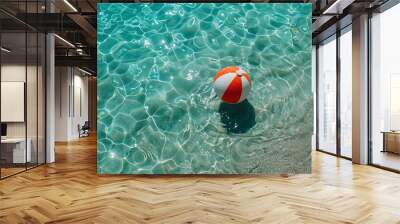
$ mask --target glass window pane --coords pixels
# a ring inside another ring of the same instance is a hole
[[[45,63],[45,35],[28,27],[24,23],[13,18],[6,14],[0,12],[0,16],[6,23],[0,23],[0,32],[1,56],[0,60],[1,72],[1,108],[2,140],[0,146],[0,177],[2,178],[25,170],[29,168],[45,162],[45,71],[44,67]],[[23,16],[24,13],[45,13],[45,0],[36,1],[0,1],[0,7],[6,8],[12,14]],[[33,15],[33,19],[38,18]]]
[[[38,140],[37,136],[38,132],[38,80],[38,40],[38,34],[35,30],[27,29],[27,76],[26,85],[27,91],[26,95],[27,113],[27,142],[29,145],[31,153],[30,154],[31,157],[29,162],[27,163],[27,167],[29,168],[37,166],[38,162]],[[33,1],[31,2],[27,2],[27,6],[25,11],[28,13],[37,13],[39,8],[38,1]],[[31,19],[34,20],[39,18],[35,16]]]
[[[37,165],[37,160],[38,156],[37,151],[38,150],[37,143],[38,121],[37,118],[38,114],[37,113],[38,108],[37,107],[37,90],[38,90],[37,86],[38,66],[37,68],[38,58],[38,48],[37,50],[38,42],[38,37],[36,32],[28,32],[27,35],[28,40],[27,43],[28,52],[27,59],[27,83],[26,81],[27,89],[27,97],[26,101],[27,105],[27,141],[29,145],[31,153],[30,154],[30,160],[27,164],[28,168],[33,167]]]
[[[334,37],[333,40],[319,46],[318,51],[318,101],[319,99],[318,106],[318,148],[321,150],[333,153],[336,153],[336,41]]]
[[[400,21],[400,5],[397,5],[392,8],[380,14],[376,14],[372,19],[372,62],[371,99],[372,109],[371,113],[372,127],[372,163],[378,165],[393,169],[400,170],[400,107],[399,103],[400,95],[400,66],[398,54],[400,47],[399,41],[400,37],[400,32],[393,27],[398,27],[398,21]]]
[[[46,57],[45,50],[45,35],[41,33],[38,36],[39,40],[38,44],[38,55],[39,59],[38,68],[38,79],[37,77],[38,85],[38,164],[42,164],[45,163],[45,61]]]
[[[340,67],[341,71],[340,76],[340,110],[341,132],[341,155],[351,158],[352,156],[352,34],[351,30],[341,35],[340,40]]]
[[[1,120],[2,128],[1,151],[1,171],[2,177],[8,176],[25,170],[26,162],[30,160],[30,148],[26,149],[26,131],[25,108],[26,74],[26,32],[3,32],[1,35],[1,47],[8,50],[1,50]]]

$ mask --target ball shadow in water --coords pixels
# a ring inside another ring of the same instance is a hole
[[[242,102],[238,104],[234,104],[222,103],[220,104],[219,111],[224,128],[226,129],[228,133],[245,133],[256,124],[255,119],[255,109],[247,99]]]

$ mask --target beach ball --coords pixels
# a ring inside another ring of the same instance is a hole
[[[241,67],[235,66],[230,66],[221,69],[216,75],[213,82],[213,87],[216,93],[221,99],[222,101],[227,103],[234,104],[239,103],[246,99],[250,92],[251,86],[251,81],[250,77]]]

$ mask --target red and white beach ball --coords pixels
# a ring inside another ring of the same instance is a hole
[[[250,92],[251,86],[251,81],[250,77],[241,67],[235,66],[230,66],[222,69],[218,72],[214,78],[213,85],[214,89],[216,93],[224,102],[234,104],[239,103],[246,99]]]

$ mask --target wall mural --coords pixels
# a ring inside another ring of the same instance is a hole
[[[160,3],[146,4],[98,4],[98,152],[97,171],[101,174],[246,174],[311,173],[311,137],[313,129],[313,98],[311,90],[311,4],[279,4],[257,3],[230,4],[210,3],[170,4]]]

